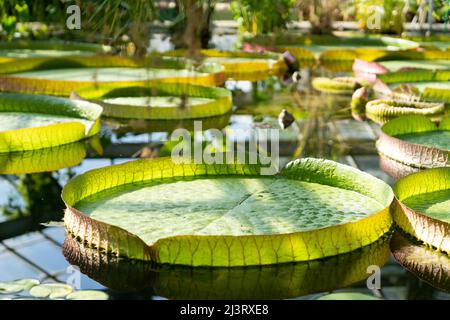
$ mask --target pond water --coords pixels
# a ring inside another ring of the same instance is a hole
[[[79,245],[69,238],[64,244],[65,232],[61,225],[43,224],[52,221],[61,221],[64,207],[60,195],[62,187],[70,177],[92,169],[128,161],[144,155],[154,157],[164,155],[166,142],[171,131],[178,126],[190,127],[190,123],[186,121],[175,125],[162,122],[158,124],[136,120],[121,123],[104,119],[99,141],[87,145],[86,157],[77,165],[51,172],[16,175],[10,174],[0,175],[0,281],[24,278],[34,278],[46,282],[68,282],[82,289],[93,289],[106,291],[111,298],[132,299],[199,298],[285,298],[312,299],[321,293],[341,290],[368,293],[386,299],[449,299],[450,295],[432,286],[399,265],[390,253],[389,239],[383,239],[370,246],[349,254],[314,262],[252,268],[216,269],[155,266],[141,263],[119,262],[115,259]],[[312,76],[336,76],[347,74],[318,70],[301,70],[302,80],[287,85],[275,78],[255,83],[227,81],[226,87],[233,91],[234,113],[203,127],[218,127],[232,137],[238,129],[262,126],[278,126],[276,118],[283,108],[289,110],[298,121],[280,133],[280,156],[282,165],[293,158],[306,156],[331,159],[358,168],[391,184],[395,181],[380,169],[375,143],[379,133],[379,126],[370,122],[357,122],[350,117],[349,97],[329,95],[314,92],[310,85]],[[367,289],[366,280],[372,273],[366,270],[372,266],[381,267],[381,288]],[[236,135],[234,139],[243,141],[245,137]],[[102,145],[103,153],[99,153],[98,142]]]

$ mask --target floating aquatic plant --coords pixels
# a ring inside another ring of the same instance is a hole
[[[317,259],[344,253],[374,242],[389,230],[391,223],[389,208],[393,195],[388,185],[373,177],[350,167],[326,160],[306,159],[292,162],[275,177],[260,175],[261,165],[227,164],[174,164],[168,157],[150,160],[140,160],[90,171],[71,180],[64,188],[62,196],[67,206],[64,220],[68,233],[82,241],[120,257],[164,263],[198,266],[239,266],[262,265]],[[207,191],[198,199],[198,192],[203,189]]]

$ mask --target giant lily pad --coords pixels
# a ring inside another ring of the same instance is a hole
[[[65,144],[81,140],[93,135],[99,132],[100,126],[99,119],[102,109],[99,105],[84,101],[73,101],[69,99],[37,95],[6,93],[0,93],[0,153],[5,152],[21,151],[41,149]]]
[[[225,114],[231,110],[232,106],[231,92],[222,88],[174,84],[149,83],[145,86],[136,86],[128,87],[109,85],[101,85],[84,89],[77,91],[79,97],[93,101],[103,106],[103,115],[116,118],[149,119],[168,120],[181,119],[204,118]]]
[[[393,195],[390,187],[383,182],[356,169],[327,160],[307,159],[292,162],[276,176],[261,176],[261,165],[245,165],[234,162],[227,164],[174,164],[169,157],[151,160],[145,159],[90,171],[74,178],[63,189],[62,196],[67,207],[64,219],[67,231],[82,241],[120,256],[163,263],[198,266],[230,266],[261,265],[317,259],[344,253],[374,242],[389,230],[391,223],[389,208]],[[200,190],[207,190],[199,199]]]
[[[216,64],[206,63],[196,67],[190,62],[185,62],[175,59],[149,58],[141,60],[114,56],[73,57],[59,58],[38,58],[22,59],[18,61],[3,63],[0,73],[5,75],[0,77],[0,91],[26,92],[67,96],[73,91],[101,83],[123,85],[141,85],[150,82],[189,83],[213,86],[223,83],[224,79],[223,67]]]
[[[382,126],[379,140],[377,142],[377,148],[380,154],[407,165],[419,168],[429,168],[446,166],[450,166],[450,117],[444,118],[438,126],[425,116],[412,115],[410,116],[404,116],[391,120]]]
[[[243,80],[252,81],[265,80],[270,74],[278,74],[287,68],[279,54],[268,52],[263,53],[234,51],[223,51],[212,49],[204,49],[199,51],[199,53],[202,57],[204,62],[215,63],[222,65],[224,67],[225,77],[235,80]],[[186,51],[182,50],[169,51],[164,55],[180,57],[186,56]]]
[[[413,241],[399,233],[393,235],[390,244],[392,253],[396,260],[405,268],[419,278],[425,281],[434,287],[445,291],[450,292],[450,259],[448,255],[437,251],[433,249]]]
[[[446,253],[450,253],[450,227],[449,223],[450,205],[450,168],[435,168],[411,174],[401,179],[395,184],[394,189],[396,197],[393,207],[393,216],[399,227],[409,234],[422,241]]]
[[[345,287],[368,278],[367,267],[371,265],[383,266],[388,261],[390,254],[388,236],[372,244],[355,251],[326,259],[313,261],[266,266],[223,268],[198,267],[194,268],[183,266],[156,265],[146,262],[121,259],[85,245],[71,238],[66,238],[63,247],[63,253],[70,264],[78,266],[82,272],[110,289],[121,292],[143,293],[147,298],[149,290],[156,295],[171,299],[286,299],[319,292],[324,292]]]

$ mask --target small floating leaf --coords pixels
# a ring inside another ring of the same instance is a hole
[[[0,282],[0,293],[5,294],[12,293],[16,293],[29,290],[40,283],[38,280],[32,279],[19,279],[21,280],[16,280],[8,282]]]
[[[74,292],[67,295],[66,299],[71,300],[108,300],[109,298],[108,294],[102,291],[92,290],[80,290]]]
[[[30,295],[37,298],[48,298],[52,299],[63,298],[70,294],[73,290],[72,287],[66,284],[60,283],[45,283],[47,284],[42,284],[32,287],[30,291]]]

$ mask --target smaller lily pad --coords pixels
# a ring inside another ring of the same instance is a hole
[[[167,120],[205,118],[225,114],[230,111],[232,107],[231,94],[227,89],[222,88],[187,85],[160,83],[147,84],[139,86],[135,85],[131,86],[104,84],[79,90],[71,96],[74,99],[85,99],[99,104],[103,106],[103,115],[108,117],[119,118],[156,120]]]
[[[42,284],[32,287],[30,291],[30,295],[37,298],[48,298],[52,299],[63,298],[72,293],[73,291],[72,287],[66,284],[60,283],[45,283],[47,284]]]
[[[102,291],[90,290],[80,290],[72,293],[66,296],[66,299],[71,300],[108,300],[109,298],[108,294]]]
[[[444,252],[450,253],[450,177],[450,168],[435,168],[418,172],[405,177],[399,180],[394,186],[394,192],[396,196],[396,200],[392,208],[392,214],[398,226],[407,233],[415,237],[415,238]]]
[[[444,103],[436,103],[417,101],[408,101],[400,99],[378,99],[370,101],[366,105],[366,113],[367,117],[375,122],[382,124],[392,119],[405,115],[422,115],[434,120],[438,120],[444,116],[445,108]]]
[[[337,77],[332,79],[323,77],[319,77],[312,80],[312,84],[313,88],[319,91],[330,93],[339,94],[351,94],[358,88],[362,86],[357,80],[356,78],[348,77]]]
[[[253,81],[264,80],[268,78],[270,74],[276,74],[286,69],[285,63],[281,58],[280,54],[271,52],[259,53],[255,52],[235,51],[223,51],[212,49],[203,49],[199,52],[203,57],[204,61],[210,63],[216,63],[221,65],[224,67],[225,77],[235,80]],[[185,57],[187,53],[185,50],[176,50],[165,53],[166,56],[179,57]]]
[[[18,279],[20,280],[16,280],[7,282],[0,282],[0,294],[5,294],[16,293],[29,290],[40,283],[38,280],[32,279]]]
[[[450,117],[444,117],[439,126],[432,122],[429,118],[422,115],[408,115],[390,120],[381,127],[381,134],[377,144],[378,151],[381,155],[413,167],[420,168],[430,168],[450,166]]]
[[[100,125],[99,118],[102,112],[102,108],[96,104],[83,101],[74,101],[70,99],[41,95],[6,93],[0,93],[0,153],[7,153],[21,151],[36,150],[59,146],[85,139],[94,135],[100,131]]]

